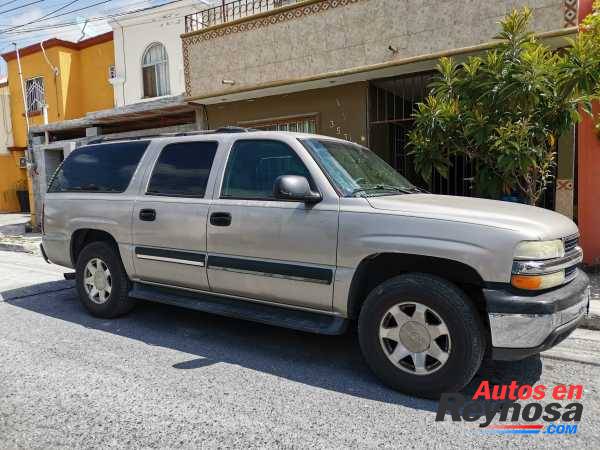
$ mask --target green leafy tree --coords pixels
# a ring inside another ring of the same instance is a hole
[[[571,129],[580,119],[579,108],[591,115],[593,100],[599,97],[600,67],[600,45],[597,22],[588,31],[582,30],[566,49],[558,51],[552,50],[539,41],[528,29],[532,10],[525,8],[511,12],[501,23],[498,45],[481,56],[471,57],[458,65],[452,58],[442,58],[437,67],[438,73],[431,85],[431,92],[424,102],[418,104],[414,114],[415,126],[408,138],[417,171],[429,182],[434,170],[446,178],[453,157],[465,156],[473,163],[475,170],[474,187],[479,196],[496,197],[501,193],[518,189],[531,205],[535,205],[551,181],[556,158],[556,146],[558,137]]]

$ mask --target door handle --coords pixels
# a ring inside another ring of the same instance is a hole
[[[210,215],[210,224],[216,226],[229,226],[231,223],[232,218],[230,213],[224,212],[215,212]]]
[[[139,213],[139,216],[140,220],[145,221],[154,221],[156,218],[156,211],[153,209],[141,209]]]

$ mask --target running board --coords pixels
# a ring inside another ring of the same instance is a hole
[[[302,331],[327,335],[337,335],[342,334],[347,330],[348,320],[340,317],[317,313],[274,306],[238,299],[176,289],[157,287],[135,282],[128,296],[138,299],[177,306],[218,315],[257,322]]]

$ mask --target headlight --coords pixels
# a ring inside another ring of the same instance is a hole
[[[565,273],[563,269],[561,271],[546,275],[517,275],[513,274],[511,278],[511,284],[517,288],[527,290],[543,290],[558,286],[565,282]]]
[[[541,260],[564,257],[564,245],[562,240],[558,239],[559,240],[545,241],[524,241],[518,244],[515,250],[514,259],[519,260]]]

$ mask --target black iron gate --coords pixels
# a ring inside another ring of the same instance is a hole
[[[428,86],[435,72],[424,72],[422,73],[375,80],[371,81],[369,89],[369,141],[371,148],[414,184],[437,194],[468,196],[473,195],[472,188],[473,166],[465,157],[452,158],[447,179],[434,172],[432,174],[431,184],[427,185],[420,175],[415,171],[412,158],[406,145],[408,141],[408,134],[412,128],[414,122],[412,115],[417,103],[422,102],[429,92]],[[540,203],[544,208],[554,209],[555,198],[555,186],[550,186]]]

